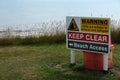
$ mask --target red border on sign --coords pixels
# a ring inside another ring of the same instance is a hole
[[[72,32],[68,32],[68,40],[73,40],[84,41],[91,42],[104,43],[109,43],[109,35],[103,34],[87,33],[79,32],[74,32],[70,31]]]

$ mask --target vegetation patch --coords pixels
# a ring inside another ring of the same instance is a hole
[[[36,28],[25,30],[14,30],[9,28],[3,31],[1,31],[2,38],[1,36],[0,41],[0,46],[4,46],[19,45],[35,45],[50,44],[54,44],[65,43],[66,41],[66,26],[65,21],[53,21],[49,22],[45,22],[38,24],[32,25],[37,28],[35,29]],[[115,43],[119,44],[120,42],[120,27],[119,22],[115,23],[117,21],[113,20],[111,22],[111,39],[113,43]],[[20,34],[27,35],[25,36],[21,36]],[[29,26],[28,24],[27,26]]]
[[[61,44],[50,44],[38,45],[20,46],[7,46],[1,47],[0,52],[0,80],[82,80],[120,80],[120,60],[119,55],[120,57],[119,51],[120,45],[116,44],[115,43],[115,48],[112,50],[113,54],[113,68],[109,70],[109,72],[108,74],[104,74],[102,71],[98,71],[88,70],[84,68],[83,62],[83,52],[81,51],[75,51],[75,53],[76,65],[72,66],[70,66],[70,52],[66,47],[65,43]]]

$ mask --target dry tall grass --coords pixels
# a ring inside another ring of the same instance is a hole
[[[9,28],[8,28],[0,33],[2,33],[0,40],[0,44],[1,46],[12,45],[31,45],[36,44],[34,45],[45,44],[60,43],[66,42],[65,41],[66,37],[65,32],[65,22],[63,21],[52,21],[48,22],[45,22],[47,23],[43,22],[38,24],[35,24],[30,28],[23,30],[25,29],[21,30],[17,29],[16,30]],[[28,26],[27,27],[30,25],[24,25],[25,27]],[[19,26],[20,28],[20,25]]]
[[[51,21],[49,22],[45,22],[47,23],[43,22],[38,24],[34,24],[33,23],[32,28],[25,29],[21,30],[19,28],[15,30],[10,28],[5,29],[7,30],[1,31],[0,46],[16,45],[34,45],[45,44],[60,43],[65,43],[66,37],[65,28],[66,30],[65,21]],[[120,21],[116,22],[118,21],[112,20],[111,27],[111,32],[112,42],[115,43],[120,43]],[[24,25],[25,27],[28,26],[27,27],[30,25]],[[20,25],[19,26],[20,28]]]
[[[111,38],[113,43],[120,43],[120,21],[112,20],[111,23]]]

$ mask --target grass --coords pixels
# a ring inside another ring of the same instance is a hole
[[[47,44],[58,43],[56,44],[61,43],[65,43],[66,38],[65,27],[65,22],[63,21],[53,21],[49,22],[44,22],[39,24],[35,24],[31,27],[29,26],[31,26],[32,25],[25,25],[23,26],[28,26],[29,28],[26,30],[13,29],[8,27],[8,28],[2,31],[1,30],[0,41],[0,46],[4,46],[19,45],[36,45]],[[19,27],[22,27],[22,25],[20,26],[19,24]]]
[[[77,64],[75,66],[71,67],[69,65],[70,57],[69,59],[70,53],[71,52],[67,49],[66,48],[64,43],[62,44],[51,44],[28,46],[5,46],[0,48],[0,80],[120,80],[120,55],[119,53],[120,45],[116,44],[115,43],[115,48],[113,51],[113,69],[110,70],[108,74],[104,74],[100,71],[91,71],[83,68],[83,55],[81,51],[76,51],[75,54],[76,58],[76,62]]]
[[[120,80],[120,76],[119,78],[120,72],[120,56],[119,52],[120,46],[119,44],[115,44],[115,48],[113,51],[113,69],[110,70],[108,74],[103,74],[103,72],[99,71],[93,71],[85,69],[83,65],[83,55],[81,51],[76,51],[76,65],[71,67],[69,63],[70,59],[69,57],[70,55],[70,51],[66,49],[65,44],[66,37],[64,23],[62,22],[55,22],[57,23],[52,23],[51,22],[50,27],[48,23],[41,24],[44,29],[41,29],[42,32],[43,30],[44,35],[38,34],[36,35],[38,36],[31,35],[32,36],[26,36],[25,38],[21,38],[19,35],[15,37],[13,37],[12,32],[10,32],[14,30],[9,29],[6,31],[4,31],[5,33],[3,38],[0,38],[0,80]],[[120,43],[120,29],[118,29],[112,28],[111,31],[112,41],[115,43]]]
[[[56,44],[61,43],[65,43],[66,39],[66,35],[65,31],[66,27],[65,25],[65,21],[52,21],[48,22],[42,22],[38,24],[26,25],[24,25],[25,28],[27,25],[28,28],[24,30],[19,29],[24,26],[23,25],[18,25],[16,29],[15,27],[15,30],[11,28],[8,27],[8,28],[2,31],[0,31],[1,33],[0,38],[1,36],[0,41],[0,46],[4,46],[19,45],[36,45],[47,44],[51,44],[55,43]],[[115,43],[120,43],[120,30],[119,25],[120,27],[119,20],[116,25],[116,21],[112,20],[111,23],[111,32],[112,42]]]
[[[46,34],[37,36],[31,35],[33,36],[26,36],[25,38],[21,38],[20,36],[15,37],[9,36],[1,38],[0,39],[0,46],[4,46],[17,45],[38,45],[45,44],[49,44],[58,43],[56,44],[61,43],[65,43],[66,39],[66,34],[64,29],[64,31],[60,31],[57,29],[54,30],[56,31],[53,35],[52,33],[50,34]],[[120,28],[114,29],[116,28],[111,28],[111,32],[112,42],[115,43],[120,43]],[[7,34],[9,33],[5,34],[5,35],[9,35]]]
[[[111,32],[112,42],[115,43],[120,43],[120,27],[116,29],[113,27],[112,29],[111,27]]]
[[[13,38],[15,37],[9,38],[0,38],[0,46],[5,46],[18,45],[38,45],[45,44],[49,44],[58,43],[56,44],[60,43],[64,43],[66,39],[66,37],[65,33],[61,33],[63,32],[51,35],[45,35],[37,37],[33,36],[28,36],[24,38],[17,37]]]

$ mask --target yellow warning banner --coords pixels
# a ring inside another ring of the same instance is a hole
[[[81,31],[84,32],[90,32],[103,33],[109,33],[109,19],[105,18],[101,19],[103,18],[82,18],[80,19],[81,27]]]

